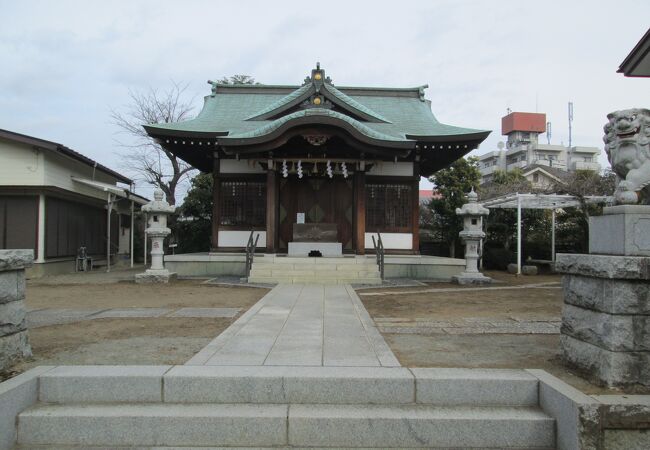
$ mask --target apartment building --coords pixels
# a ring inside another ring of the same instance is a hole
[[[601,151],[598,147],[575,146],[567,147],[560,145],[544,144],[539,142],[540,134],[546,133],[546,115],[542,113],[513,112],[502,118],[502,134],[508,138],[505,144],[501,144],[499,150],[488,152],[479,156],[479,166],[482,176],[482,183],[490,181],[495,171],[510,171],[514,169],[520,169],[526,173],[531,166],[538,167],[549,167],[548,172],[558,174],[557,169],[567,172],[572,172],[578,170],[587,170],[600,171],[601,167],[597,159]],[[536,185],[539,174],[535,181],[531,178],[532,184]],[[542,182],[549,182],[545,178]]]

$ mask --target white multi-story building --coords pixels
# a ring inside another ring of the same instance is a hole
[[[546,115],[541,113],[530,113],[514,112],[502,118],[502,134],[508,137],[505,147],[479,156],[479,166],[482,176],[482,183],[490,181],[495,171],[510,171],[514,169],[519,169],[529,174],[531,166],[538,167],[549,167],[547,171],[542,170],[542,175],[546,172],[557,174],[557,169],[567,172],[572,172],[578,170],[587,170],[600,171],[601,167],[597,160],[600,153],[600,148],[579,146],[569,147],[539,143],[539,134],[546,132]],[[539,181],[539,175],[531,182],[535,185],[549,181],[545,180]]]

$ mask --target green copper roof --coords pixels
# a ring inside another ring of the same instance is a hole
[[[326,117],[339,120],[350,125],[361,133],[373,139],[388,141],[403,141],[403,139],[376,131],[366,125],[351,117],[331,110],[319,108],[313,108],[305,110],[297,111],[267,123],[259,128],[251,131],[237,134],[230,134],[223,140],[234,139],[241,139],[264,136],[271,133],[279,128],[283,125],[295,119],[310,116],[317,116]]]
[[[269,105],[247,118],[245,120],[251,120],[268,114],[287,106],[291,106],[300,102],[303,98],[308,96],[312,90],[312,84],[305,84],[303,86]]]
[[[346,105],[350,106],[354,109],[383,122],[391,122],[379,114],[375,112],[371,109],[355,100],[342,92],[330,84],[324,84],[325,89],[330,93],[337,99]]]
[[[488,131],[453,126],[440,123],[431,112],[431,103],[422,96],[423,87],[404,88],[334,87],[318,66],[302,86],[240,85],[217,85],[213,94],[205,97],[203,108],[195,119],[177,123],[148,125],[144,126],[151,135],[181,136],[191,134],[217,138],[223,140],[255,138],[269,134],[282,127],[291,127],[291,121],[303,124],[311,118],[316,124],[319,118],[337,121],[372,139],[387,142],[410,142],[440,139],[446,136],[460,138],[465,135],[474,139],[481,135],[487,136]],[[316,95],[327,100],[319,105],[312,104]]]

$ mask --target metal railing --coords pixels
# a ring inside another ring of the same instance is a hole
[[[254,231],[251,231],[246,247],[246,278],[250,277],[250,274],[253,262],[255,250],[259,239],[260,234],[258,233],[254,238]]]
[[[385,253],[383,243],[381,238],[381,234],[377,231],[377,241],[374,235],[372,235],[372,240],[376,255],[377,263],[379,268],[381,280],[384,280],[384,259]]]

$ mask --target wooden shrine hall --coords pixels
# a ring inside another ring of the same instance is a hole
[[[406,88],[336,87],[318,64],[300,86],[270,85],[229,85],[212,82],[212,94],[205,97],[203,109],[196,118],[184,122],[146,125],[145,130],[166,149],[200,170],[214,175],[211,251],[242,251],[252,230],[259,232],[261,245],[269,253],[286,253],[294,242],[313,240],[339,244],[343,253],[363,254],[373,248],[372,233],[381,233],[387,253],[419,253],[419,177],[428,177],[474,149],[489,135],[488,131],[446,125],[437,121],[424,94],[425,86]]]

